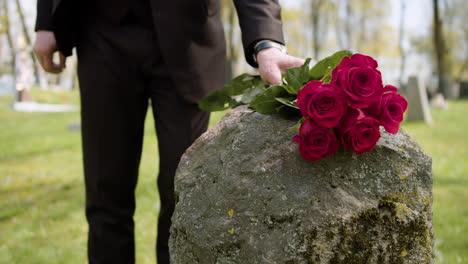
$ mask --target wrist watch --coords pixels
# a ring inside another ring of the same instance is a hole
[[[254,49],[253,58],[256,63],[257,61],[257,56],[260,51],[266,49],[271,48],[275,48],[279,50],[284,53],[288,52],[287,51],[285,46],[279,43],[273,41],[267,40],[262,40],[255,45]]]

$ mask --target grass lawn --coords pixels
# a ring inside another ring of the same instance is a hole
[[[68,129],[68,125],[79,122],[79,113],[19,113],[11,110],[12,97],[0,97],[0,263],[85,263],[86,255],[86,238],[87,226],[83,212],[84,194],[81,163],[80,134]],[[422,146],[433,158],[434,182],[434,223],[436,235],[437,255],[438,263],[468,263],[468,132],[468,123],[465,115],[468,111],[468,101],[451,102],[449,111],[433,110],[434,126],[428,126],[422,123],[407,123],[403,126]],[[148,115],[145,132],[144,148],[137,191],[137,206],[136,219],[137,263],[155,263],[154,246],[156,226],[156,218],[159,207],[156,189],[156,179],[158,167],[157,141],[155,135],[152,116]],[[33,91],[33,99],[44,102],[70,102],[78,104],[77,92],[60,93]],[[214,114],[211,123],[220,118],[220,113]]]

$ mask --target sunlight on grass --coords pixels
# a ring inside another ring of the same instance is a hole
[[[468,195],[468,133],[468,123],[466,117],[468,110],[468,100],[450,102],[450,107],[448,111],[436,110],[431,111],[435,122],[432,126],[428,126],[423,123],[406,123],[402,126],[409,134],[415,138],[426,152],[433,158],[434,194],[433,204],[434,218],[434,225],[437,249],[437,263],[468,263],[468,236]]]
[[[21,113],[11,110],[11,98],[0,96],[0,263],[85,263],[86,255],[86,238],[87,226],[83,212],[84,194],[82,174],[80,132],[68,130],[68,125],[79,122],[79,113]],[[468,197],[468,134],[468,124],[465,116],[468,111],[468,101],[451,102],[449,111],[433,110],[434,125],[430,127],[422,123],[404,123],[403,128],[409,132],[433,158],[434,184],[434,225],[436,234],[438,263],[468,263]],[[148,114],[145,130],[144,146],[137,192],[137,207],[135,216],[137,252],[137,263],[155,263],[154,244],[156,233],[156,218],[159,207],[156,186],[158,163],[157,143],[152,115]],[[77,92],[45,92],[35,90],[32,95],[44,102],[79,104]],[[209,124],[213,124],[225,113],[214,113]]]

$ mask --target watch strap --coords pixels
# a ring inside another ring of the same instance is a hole
[[[255,62],[257,62],[257,56],[259,52],[265,49],[271,48],[275,48],[279,50],[284,53],[286,53],[286,47],[283,45],[274,41],[264,40],[265,41],[261,41],[255,45],[253,57]]]

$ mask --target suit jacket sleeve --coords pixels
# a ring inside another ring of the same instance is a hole
[[[281,18],[281,9],[278,0],[234,0],[238,15],[242,34],[243,47],[247,62],[254,67],[258,67],[258,64],[253,60],[254,46],[258,41],[266,39],[275,41],[284,44],[284,39]]]
[[[52,26],[52,0],[37,0],[37,15],[36,20],[35,31],[42,30],[52,31],[53,27]]]

